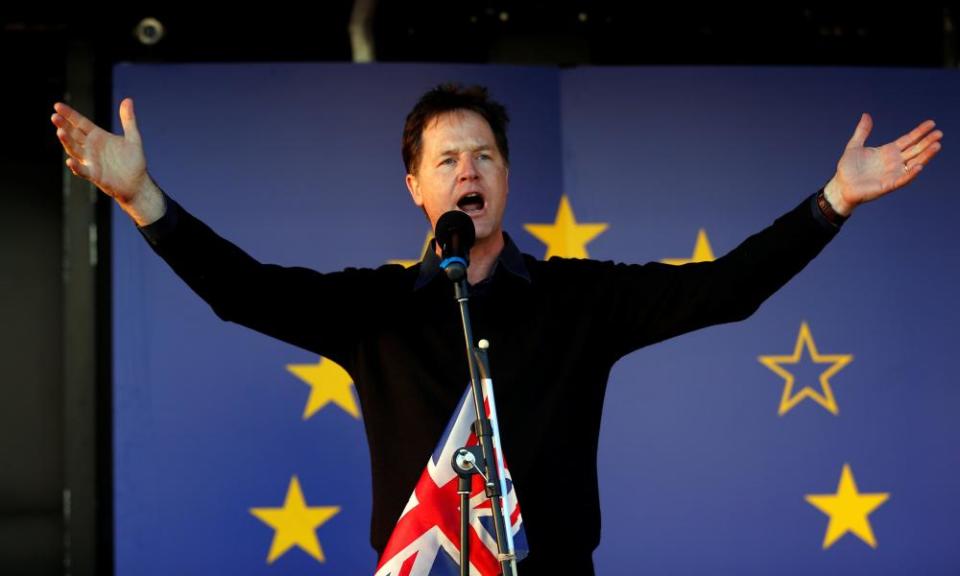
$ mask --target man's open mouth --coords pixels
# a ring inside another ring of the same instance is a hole
[[[457,207],[464,212],[468,214],[476,213],[482,211],[485,205],[485,202],[483,196],[477,193],[471,193],[466,195],[457,202]]]

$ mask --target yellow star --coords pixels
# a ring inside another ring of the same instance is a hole
[[[847,532],[851,532],[873,548],[878,547],[867,516],[889,499],[889,493],[859,493],[849,463],[844,465],[836,494],[805,495],[806,501],[830,517],[830,520],[823,543],[823,549],[827,549]]]
[[[608,223],[597,223],[581,224],[576,222],[568,197],[563,195],[553,224],[525,224],[524,228],[532,235],[548,246],[544,259],[548,259],[554,256],[569,258],[588,258],[586,244],[607,229]]]
[[[315,530],[340,511],[340,506],[307,507],[297,476],[294,474],[289,485],[283,508],[251,508],[250,513],[274,529],[275,532],[267,560],[268,565],[272,563],[294,546],[299,547],[319,562],[325,562],[325,556],[316,535]]]
[[[346,371],[333,361],[321,357],[317,364],[290,364],[286,366],[289,371],[301,379],[312,389],[302,419],[307,420],[332,401],[355,418],[360,419],[360,412],[354,396],[352,379]]]
[[[419,258],[415,260],[396,259],[392,259],[388,260],[388,264],[397,264],[401,265],[405,267],[410,267],[420,262]],[[430,242],[433,238],[433,231],[428,230],[425,241],[423,247],[420,252],[421,257],[424,254]]]
[[[697,240],[696,240],[693,254],[691,258],[668,258],[660,260],[663,263],[673,265],[680,265],[688,263],[699,262],[714,261],[715,257],[708,239],[705,229],[701,228],[698,233]]]
[[[774,372],[785,379],[785,385],[780,404],[778,413],[781,417],[805,398],[810,398],[818,403],[834,415],[839,415],[839,409],[836,402],[828,379],[839,371],[853,360],[853,355],[819,355],[807,323],[803,321],[801,326],[796,343],[794,352],[792,356],[775,355],[759,356],[758,360]],[[800,392],[791,396],[795,380],[794,375],[780,366],[780,364],[798,364],[805,344],[813,363],[833,365],[819,376],[819,381],[823,390],[823,395],[808,386],[804,386]]]

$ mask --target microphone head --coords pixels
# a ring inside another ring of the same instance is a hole
[[[466,276],[466,270],[469,260],[469,252],[475,241],[475,228],[471,217],[459,210],[451,210],[442,215],[436,225],[434,235],[441,249],[442,259],[440,266],[451,280],[458,282]]]
[[[466,258],[475,241],[475,229],[472,219],[465,213],[459,210],[451,210],[442,215],[437,223],[434,234],[445,258],[454,256]]]

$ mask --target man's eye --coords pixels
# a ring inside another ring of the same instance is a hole
[[[449,158],[446,158],[441,161],[441,165],[451,165],[455,163],[455,159],[451,157],[447,157]]]
[[[492,159],[492,158],[489,154],[485,153],[481,153],[478,157],[479,159],[488,160]]]

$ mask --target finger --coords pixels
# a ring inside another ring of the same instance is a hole
[[[917,156],[906,163],[906,168],[908,172],[921,169],[941,150],[942,146],[941,142],[934,142]]]
[[[67,154],[78,159],[82,157],[81,147],[82,145],[75,136],[80,132],[68,125],[65,127],[61,127],[57,129],[56,133],[59,140],[63,146]]]
[[[895,141],[898,148],[902,151],[919,141],[926,134],[936,126],[933,120],[926,120],[920,124],[910,132],[902,136]]]
[[[69,148],[73,148],[73,144],[70,140],[70,131],[72,127],[65,117],[55,113],[54,115],[50,116],[50,120],[57,129],[57,137],[63,145],[64,149],[68,149],[67,152],[69,155]]]
[[[88,134],[97,128],[95,124],[71,107],[63,103],[58,102],[54,106],[55,110],[62,116],[72,125],[77,128],[85,134]]]
[[[139,144],[141,143],[141,137],[137,126],[133,100],[130,98],[125,98],[121,103],[119,113],[125,137],[130,141]]]
[[[919,155],[930,146],[941,139],[943,135],[942,131],[937,130],[928,134],[919,142],[909,147],[901,152],[901,158],[905,163],[911,159]]]
[[[51,122],[58,128],[62,127],[70,125],[63,116],[58,113],[51,114]]]
[[[906,166],[904,174],[900,176],[894,184],[893,189],[899,188],[910,182],[918,176],[923,169],[926,163],[936,155],[942,147],[938,141],[929,147],[919,156],[910,161]]]
[[[853,135],[847,145],[847,149],[861,147],[863,147],[872,129],[873,124],[871,116],[867,113],[863,113]]]
[[[81,145],[85,143],[87,138],[87,135],[65,120],[66,119],[58,114],[55,114],[50,118],[54,125],[63,130],[70,139],[74,140],[76,144]]]
[[[67,166],[71,171],[75,175],[86,179],[90,179],[90,173],[89,168],[81,163],[81,162],[74,158],[69,158],[65,161]]]

